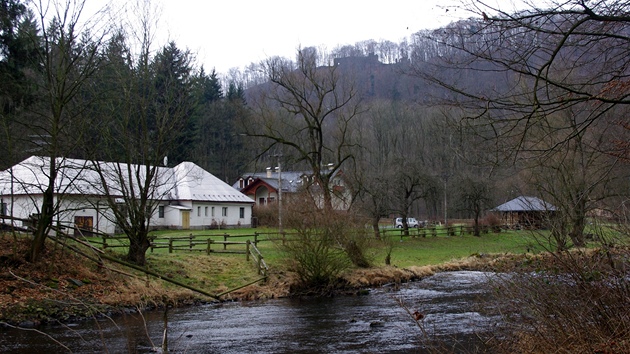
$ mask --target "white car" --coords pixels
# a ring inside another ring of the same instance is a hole
[[[407,218],[407,223],[408,227],[413,228],[413,227],[417,228],[421,226],[420,225],[418,221],[414,218]],[[394,222],[394,226],[397,228],[403,228],[403,219],[401,218],[396,218]]]

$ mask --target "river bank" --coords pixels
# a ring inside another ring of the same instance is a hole
[[[65,322],[98,316],[112,316],[125,312],[144,311],[165,306],[186,306],[211,302],[216,300],[192,291],[175,286],[157,278],[110,263],[96,264],[59,245],[50,244],[39,263],[32,264],[22,260],[28,246],[25,240],[4,236],[0,240],[0,322],[13,326],[32,327],[51,322]],[[395,285],[424,278],[439,272],[461,270],[503,271],[526,266],[532,267],[536,265],[534,260],[542,257],[529,254],[513,255],[484,255],[476,254],[469,257],[440,264],[417,267],[380,266],[366,269],[353,269],[343,274],[328,295],[337,293],[356,294],[367,288],[390,284]],[[176,277],[194,282],[195,286],[216,294],[230,291],[228,285],[215,281],[224,274],[237,271],[231,277],[240,276],[244,285],[258,277],[241,258],[231,257],[210,258],[202,255],[190,254],[184,263],[160,258],[159,263],[170,266],[163,269],[165,276]],[[285,268],[277,267],[271,270],[268,279],[222,295],[220,300],[237,301],[288,297],[295,295],[296,275]]]

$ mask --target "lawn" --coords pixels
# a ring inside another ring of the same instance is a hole
[[[245,241],[257,240],[258,249],[272,272],[284,272],[286,258],[281,249],[282,241],[276,229],[256,228],[242,229],[210,230],[165,230],[152,233],[156,242],[162,242],[162,247],[147,251],[147,268],[165,276],[201,289],[217,293],[236,288],[261,278],[251,260],[247,263],[245,253]],[[438,229],[435,236],[428,231],[423,238],[421,230],[413,230],[414,236],[401,236],[401,231],[388,228],[380,241],[372,241],[367,253],[374,267],[384,266],[387,253],[391,248],[391,265],[401,268],[416,266],[437,265],[469,257],[473,255],[538,253],[546,250],[536,241],[548,238],[548,231],[538,231],[536,235],[530,231],[507,231],[483,233],[478,237],[457,232],[455,236],[448,236],[444,229]],[[124,237],[120,239],[107,239],[108,251],[119,254],[126,254],[128,241]],[[169,253],[168,244],[169,239],[179,239],[172,244],[178,246]],[[190,235],[197,244],[192,247],[193,251],[189,250]],[[206,253],[208,239],[212,240],[211,246],[212,252]],[[91,238],[96,246],[101,238]],[[225,240],[236,243],[223,246]],[[234,253],[223,253],[224,247]]]
[[[498,233],[487,233],[477,237],[470,235],[447,236],[443,233],[438,236],[414,237],[405,236],[401,238],[399,233],[388,232],[381,242],[374,242],[370,252],[376,266],[384,265],[388,244],[392,245],[391,261],[393,265],[400,267],[417,266],[437,264],[477,254],[498,253],[524,253],[528,251],[535,252],[542,251],[541,247],[536,247],[532,234],[527,231],[505,231]],[[166,242],[170,238],[185,238],[191,234],[200,243],[209,238],[219,243],[210,245],[214,251],[222,251],[224,247],[220,242],[227,239],[223,236],[228,234],[227,241],[241,242],[258,240],[258,248],[269,266],[279,265],[283,261],[283,256],[279,246],[281,242],[276,230],[260,228],[256,229],[198,230],[171,230],[159,231],[152,233],[158,242]],[[149,261],[160,259],[180,258],[184,255],[191,254],[186,250],[189,240],[183,239],[174,243],[182,248],[169,253],[168,248],[158,248],[148,251]],[[244,251],[246,247],[240,243],[225,247],[229,251]],[[193,247],[199,251],[193,254],[204,254],[208,245],[200,244]],[[109,240],[107,245],[126,245],[126,240]],[[245,258],[244,255],[227,255],[217,252],[213,253],[209,257],[218,257],[235,256]],[[120,252],[127,251],[124,247],[114,249]]]
[[[534,247],[533,235],[526,231],[506,231],[499,233],[491,233],[483,234],[479,237],[470,235],[456,236],[419,237],[402,239],[392,238],[394,245],[391,256],[391,264],[400,267],[431,265],[438,264],[474,255],[493,253],[525,253],[529,250],[536,252],[541,251],[542,247]],[[377,265],[384,264],[385,253],[377,253]]]

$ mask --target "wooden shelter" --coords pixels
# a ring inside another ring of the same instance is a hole
[[[500,213],[503,224],[508,228],[517,229],[525,228],[528,229],[537,229],[545,227],[547,221],[557,209],[554,206],[538,198],[534,197],[520,196],[496,207],[492,211]]]

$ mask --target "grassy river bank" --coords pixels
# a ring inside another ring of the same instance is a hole
[[[0,321],[10,325],[33,326],[52,321],[68,321],[73,319],[115,314],[124,311],[141,311],[166,305],[181,306],[217,300],[148,275],[107,261],[97,264],[59,244],[49,243],[43,260],[34,265],[21,260],[27,249],[27,239],[4,234],[0,239]],[[373,268],[347,270],[335,285],[335,291],[353,293],[365,288],[410,281],[441,271],[468,269],[501,269],[509,263],[529,262],[533,252],[540,251],[527,232],[486,233],[480,237],[465,235],[452,237],[391,237],[391,264],[385,265],[386,250],[382,247],[374,247],[369,250]],[[297,280],[276,242],[259,242],[259,247],[270,269],[268,279],[256,282],[260,278],[252,264],[241,254],[207,254],[200,252],[169,252],[163,248],[147,254],[147,269],[169,278],[213,294],[228,293],[220,297],[225,301],[263,299],[291,296]],[[118,257],[124,253],[124,249],[109,248],[106,253]],[[178,232],[161,232],[160,237],[167,237]],[[252,230],[239,230],[244,235]]]

